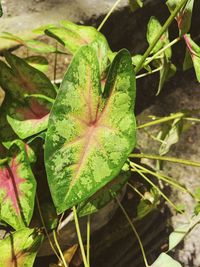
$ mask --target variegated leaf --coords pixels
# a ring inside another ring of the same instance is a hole
[[[131,152],[135,144],[136,123],[133,111],[135,99],[135,77],[132,66],[131,57],[127,50],[121,50],[116,56],[111,66],[105,86],[104,93],[102,94],[100,78],[99,64],[95,50],[89,46],[84,46],[78,50],[62,82],[58,95],[51,111],[45,144],[45,161],[49,184],[54,203],[58,214],[88,198],[110,181],[119,173],[130,152]]]
[[[6,92],[6,96],[9,100],[9,108],[7,118],[9,123],[13,129],[20,138],[25,138],[35,134],[44,130],[47,126],[48,120],[48,116],[52,103],[50,103],[55,96],[55,91],[53,86],[47,77],[43,73],[27,64],[25,61],[12,54],[7,54],[6,57],[7,62],[10,64],[11,68],[6,64],[0,60],[0,84],[5,91]]]
[[[29,156],[31,160],[33,160],[33,156],[27,145],[25,145],[22,141],[18,140],[10,144],[10,152],[8,156],[7,161],[0,165],[0,216],[1,220],[5,221],[15,229],[19,229],[25,226],[28,226],[32,217],[34,207],[34,203],[36,187],[36,182],[31,169],[29,161]],[[15,145],[15,147],[12,146]]]
[[[0,252],[1,250],[0,265],[2,267],[32,267],[38,250],[40,246],[43,239],[42,235],[38,233],[33,229],[24,228],[13,233],[12,233],[6,238],[0,241]]]

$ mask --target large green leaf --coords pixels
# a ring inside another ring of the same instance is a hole
[[[6,54],[6,59],[11,67],[2,61],[0,61],[0,84],[6,93],[6,97],[9,101],[9,108],[7,111],[7,117],[8,121],[13,129],[20,138],[25,138],[32,135],[36,134],[46,129],[48,121],[48,116],[52,103],[49,102],[49,99],[53,99],[55,96],[55,91],[53,86],[47,77],[40,71],[27,64],[25,61],[14,55],[10,54]]]
[[[102,94],[100,79],[99,65],[96,53],[92,47],[84,46],[78,50],[64,78],[50,115],[45,145],[45,161],[49,184],[54,203],[58,213],[60,213],[78,203],[88,198],[110,181],[118,174],[129,154],[132,150],[135,144],[136,125],[133,110],[135,99],[135,77],[132,66],[131,57],[127,50],[121,50],[116,56],[111,66],[106,83],[104,93]]]
[[[194,0],[188,0],[185,6],[181,9],[176,18],[179,30],[181,36],[189,32],[191,25],[192,14],[194,2]],[[166,3],[168,7],[170,12],[173,12],[174,10],[180,2],[180,0],[168,0]]]
[[[0,266],[3,267],[32,267],[38,250],[40,246],[43,239],[42,235],[37,233],[34,229],[30,229],[27,228],[20,230],[10,234],[6,239],[0,241],[0,250],[1,254],[0,261]]]
[[[8,154],[7,161],[0,165],[0,219],[6,222],[10,225],[15,229],[19,229],[25,226],[28,226],[32,217],[34,207],[34,203],[36,187],[36,182],[31,169],[29,161],[33,161],[33,156],[27,145],[25,145],[22,141],[18,140],[10,144],[10,150]]]
[[[52,27],[52,24],[45,32],[46,34],[54,38],[60,42],[61,44],[65,46],[68,51],[72,54],[75,54],[78,49],[82,46],[87,45],[91,45],[96,50],[100,64],[100,69],[101,73],[104,72],[107,67],[108,63],[108,54],[113,52],[111,52],[106,39],[104,36],[93,27],[89,26],[80,26],[68,21],[63,21],[61,22],[62,26],[56,27],[58,26]]]
[[[200,48],[191,38],[189,34],[185,35],[184,34],[185,43],[186,41],[187,48],[192,60],[194,67],[196,75],[198,82],[200,82]]]

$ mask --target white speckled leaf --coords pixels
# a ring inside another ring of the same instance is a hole
[[[130,152],[134,149],[135,141],[136,126],[133,110],[135,99],[135,77],[132,66],[131,57],[127,50],[121,50],[116,56],[111,66],[108,76],[103,96],[101,90],[99,65],[95,50],[87,45],[78,50],[65,76],[50,115],[45,144],[45,161],[49,184],[53,200],[58,214],[88,198],[110,181],[119,173]]]

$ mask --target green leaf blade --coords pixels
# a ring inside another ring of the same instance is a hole
[[[80,49],[75,56],[65,76],[58,95],[50,115],[49,123],[45,145],[45,158],[47,174],[52,196],[58,213],[59,213],[79,203],[89,197],[111,180],[118,174],[128,155],[135,145],[135,131],[136,127],[133,112],[133,106],[135,99],[135,83],[130,54],[126,50],[121,51],[115,59],[109,73],[103,96],[101,95],[99,66],[96,52],[90,46],[85,46]]]
[[[9,267],[19,266],[19,267],[23,266],[24,267],[32,267],[38,250],[40,246],[43,239],[42,235],[37,233],[34,229],[30,229],[26,228],[21,230],[20,230],[10,234],[8,237],[0,241],[0,252],[1,250],[0,266]]]
[[[19,229],[25,226],[28,226],[32,217],[34,206],[34,201],[36,189],[36,182],[31,169],[28,157],[29,151],[28,153],[27,147],[24,143],[20,141],[15,141],[16,144],[20,150],[12,153],[8,159],[8,161],[0,166],[0,208],[1,212],[0,215],[1,219],[5,221],[15,229]]]

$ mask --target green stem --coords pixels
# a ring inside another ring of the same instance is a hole
[[[156,189],[165,200],[176,210],[180,213],[184,213],[182,211],[178,209],[170,199],[155,185],[145,174],[141,172],[138,168],[140,165],[139,165],[135,163],[131,162],[131,167],[147,181],[152,187]]]
[[[153,121],[140,125],[137,128],[139,129],[152,126],[159,124],[164,123],[168,121],[183,117],[185,116],[185,114],[181,112],[176,113],[169,116],[163,117],[159,119],[157,119]]]
[[[25,94],[24,97],[26,98],[33,97],[45,100],[53,104],[55,101],[55,99],[53,99],[44,95],[40,94]]]
[[[153,41],[144,54],[141,59],[139,63],[135,69],[135,73],[138,73],[141,69],[146,59],[149,55],[159,40],[160,38],[167,29],[174,19],[180,10],[185,4],[188,1],[186,0],[181,0],[179,4],[173,11],[165,23],[162,27]]]
[[[128,186],[132,188],[141,198],[145,200],[145,198],[143,194],[136,188],[131,184],[128,182],[128,184],[127,182]]]
[[[162,175],[162,174],[151,171],[148,169],[140,165],[138,165],[138,168],[156,177],[157,178],[162,180],[167,183],[172,185],[172,186],[176,187],[182,191],[187,193],[191,195],[194,199],[196,197],[186,188],[175,181],[170,177],[166,176],[167,175]]]
[[[175,44],[179,41],[180,41],[180,37],[178,37],[172,41],[165,46],[151,57],[145,61],[144,66],[148,65],[148,64],[156,58],[158,58],[159,55],[160,57],[160,53],[161,54],[167,49]]]
[[[63,265],[65,266],[63,267],[68,267],[68,265],[65,260],[64,256],[62,252],[59,244],[57,239],[56,232],[57,231],[53,230],[53,235],[55,244],[61,257]]]
[[[118,204],[124,214],[132,229],[132,230],[134,233],[138,241],[142,254],[144,261],[146,267],[149,267],[147,260],[147,259],[144,249],[142,242],[138,233],[130,218],[129,217],[129,216],[120,202],[117,197],[115,197]]]
[[[97,30],[98,31],[100,31],[102,27],[103,27],[105,23],[112,13],[117,6],[121,1],[122,0],[117,0],[112,7],[103,20],[99,26]]]
[[[130,158],[144,158],[156,160],[167,161],[169,162],[182,164],[196,167],[200,167],[200,162],[197,162],[188,160],[180,159],[172,157],[159,156],[159,155],[143,154],[144,153],[140,154],[134,153],[129,155]]]
[[[60,262],[62,262],[62,261],[57,252],[56,249],[55,249],[53,244],[48,233],[44,220],[40,206],[39,200],[37,194],[36,196],[36,202],[40,218],[42,225],[44,229],[46,235],[48,239],[48,240],[53,252],[54,252]]]
[[[81,235],[80,230],[78,219],[77,212],[76,213],[76,208],[74,205],[73,210],[73,211],[75,223],[77,234],[78,239],[79,243],[82,256],[84,265],[85,267],[89,267],[87,261],[86,257],[83,243]]]
[[[87,261],[89,267],[90,265],[90,215],[88,215],[87,218]]]
[[[164,67],[162,66],[159,67],[155,69],[150,72],[147,72],[136,76],[136,80],[137,79],[153,74],[151,73],[155,73],[159,71]]]

